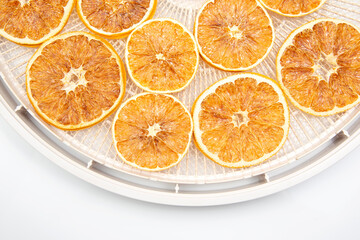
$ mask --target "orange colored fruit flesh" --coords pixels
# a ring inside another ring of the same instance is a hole
[[[331,21],[321,21],[310,28],[306,28],[295,36],[292,41],[291,45],[287,46],[280,59],[282,82],[284,86],[290,94],[291,98],[304,108],[308,108],[316,112],[330,112],[336,108],[341,109],[357,101],[360,93],[360,32],[351,25],[344,23],[335,23]]]
[[[192,129],[192,121],[188,112],[180,103],[167,95],[153,94],[144,94],[130,100],[120,107],[114,122],[114,138],[117,150],[125,161],[138,167],[153,170],[159,170],[167,168],[175,164],[180,160],[189,146]]]
[[[21,1],[14,0],[12,1],[1,1],[0,6],[0,29],[15,38],[22,39],[27,38],[33,40],[39,40],[59,26],[64,16],[64,8],[69,2],[69,0],[58,0],[54,1],[40,0],[34,1],[36,0],[25,1],[28,3],[22,4]]]
[[[175,22],[176,21],[160,19],[151,21],[140,27],[133,32],[129,38],[127,45],[127,56],[128,68],[131,76],[134,81],[143,88],[150,91],[168,92],[172,91],[176,91],[185,87],[193,78],[197,68],[198,60],[198,55],[195,42],[189,32],[185,31],[183,27]]]
[[[256,0],[216,0],[207,4],[199,14],[196,30],[196,36],[201,52],[205,57],[205,60],[209,59],[210,63],[214,64],[224,70],[229,69],[229,70],[246,69],[250,68],[266,55],[273,42],[273,34],[272,23],[265,10],[258,4]]]
[[[221,161],[231,163],[235,163],[242,160],[250,162],[260,158],[265,154],[270,153],[276,149],[283,139],[285,132],[283,128],[285,121],[283,104],[278,102],[279,98],[278,95],[270,85],[264,82],[257,84],[255,79],[249,78],[243,78],[222,85],[217,88],[214,93],[208,95],[201,103],[201,110],[199,114],[200,130],[203,132],[201,136],[202,142],[211,153],[217,154]]]
[[[283,14],[288,15],[303,15],[312,11],[320,6],[324,1],[322,0],[262,0],[262,1],[268,8],[276,10]]]
[[[81,9],[84,16],[87,22],[93,27],[101,30],[108,33],[120,33],[130,28],[134,25],[142,21],[144,17],[147,13],[150,6],[151,0],[126,0],[120,1],[116,0],[81,0]]]
[[[41,50],[41,54],[36,58],[28,68],[28,78],[29,76],[28,88],[29,94],[34,101],[33,104],[41,111],[40,114],[46,116],[50,121],[54,125],[61,128],[77,129],[104,116],[104,112],[111,110],[122,95],[122,82],[123,80],[121,67],[114,56],[114,52],[100,40],[89,37],[80,33],[64,38],[57,39],[48,44]]]

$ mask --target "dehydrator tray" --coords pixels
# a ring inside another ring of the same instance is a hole
[[[177,205],[213,205],[244,201],[267,195],[291,186],[310,177],[334,163],[359,144],[360,120],[359,113],[360,105],[346,112],[328,117],[315,117],[300,111],[290,104],[290,131],[286,143],[276,155],[260,165],[242,169],[225,168],[213,162],[202,154],[192,142],[189,151],[177,166],[161,172],[146,172],[127,165],[118,157],[112,142],[111,131],[113,115],[97,125],[87,129],[73,132],[60,130],[45,123],[36,114],[26,96],[25,81],[25,66],[35,50],[14,44],[0,37],[0,93],[0,108],[2,116],[26,139],[50,159],[74,174],[94,184],[122,195],[147,201]],[[280,47],[290,32],[308,21],[320,18],[340,18],[360,27],[360,3],[356,0],[329,0],[317,11],[304,17],[296,18],[288,18],[269,12],[275,28],[276,39],[272,50],[265,60],[251,71],[276,79],[275,68],[275,58]],[[196,12],[206,0],[159,0],[154,18],[167,17],[178,20],[192,31]],[[200,60],[200,64],[195,78],[186,89],[173,95],[178,97],[189,110],[197,96],[211,84],[234,73],[217,70]],[[74,10],[63,32],[80,30],[87,31]],[[124,100],[142,91],[127,77],[126,91]],[[126,39],[109,40],[124,62],[124,51]]]

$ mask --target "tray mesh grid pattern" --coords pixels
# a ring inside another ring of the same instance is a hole
[[[192,184],[232,181],[265,173],[291,162],[307,154],[332,137],[358,115],[360,105],[346,112],[328,117],[315,117],[302,112],[297,109],[290,104],[291,125],[288,139],[282,149],[274,156],[267,161],[257,166],[241,169],[235,169],[225,168],[213,162],[207,158],[198,150],[192,142],[189,151],[178,165],[170,169],[160,172],[148,172],[136,169],[126,164],[117,156],[112,142],[111,127],[113,115],[97,125],[87,129],[73,132],[60,130],[46,124],[36,115],[26,95],[25,84],[25,70],[27,62],[36,49],[19,46],[0,37],[0,61],[3,77],[7,85],[25,108],[52,134],[76,151],[88,157],[89,161],[93,161],[129,174],[159,181]],[[259,65],[250,71],[266,75],[276,80],[275,67],[276,54],[287,36],[292,30],[309,21],[320,18],[339,18],[360,26],[360,3],[356,0],[329,0],[317,11],[304,17],[296,18],[288,18],[269,12],[274,24],[276,37],[274,46],[267,58]],[[154,18],[167,17],[175,19],[183,23],[189,30],[193,32],[193,24],[197,11],[206,0],[159,0]],[[192,82],[184,91],[175,94],[185,105],[189,110],[198,95],[209,86],[220,79],[233,74],[217,70],[200,60],[200,64],[195,78]],[[80,20],[74,10],[69,21],[62,32],[75,31],[79,30],[88,31]],[[127,77],[126,93],[124,100],[142,91]],[[110,41],[124,62],[124,51],[126,39]]]

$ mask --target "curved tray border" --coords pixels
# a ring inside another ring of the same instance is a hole
[[[351,124],[351,134],[344,130],[329,140],[331,146],[326,148],[316,156],[312,156],[312,161],[306,160],[308,164],[288,170],[274,177],[273,181],[265,173],[263,182],[244,188],[230,188],[224,184],[221,190],[190,191],[182,190],[178,184],[172,185],[165,190],[150,186],[146,183],[142,184],[125,178],[115,178],[106,172],[96,169],[77,160],[65,150],[60,148],[50,139],[45,134],[41,129],[34,124],[28,116],[26,110],[21,112],[21,107],[12,99],[5,88],[1,86],[0,91],[0,113],[7,122],[27,141],[36,149],[52,161],[69,172],[88,182],[106,190],[128,197],[149,202],[171,205],[184,206],[201,206],[220,205],[246,201],[266,196],[281,191],[306,180],[324,170],[335,163],[356,147],[360,141],[360,118],[353,120]]]

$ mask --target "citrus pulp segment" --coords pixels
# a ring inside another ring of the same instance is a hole
[[[127,164],[143,170],[152,171],[157,171],[169,168],[177,164],[184,156],[188,150],[190,144],[193,126],[191,115],[181,102],[171,95],[167,95],[150,93],[143,93],[132,97],[122,104],[116,114],[112,127],[114,145],[118,154]]]
[[[360,32],[358,28],[351,24],[341,20],[331,19],[319,19],[308,23],[300,27],[291,33],[282,46],[278,54],[276,63],[278,80],[285,93],[294,105],[303,111],[318,116],[327,116],[348,110],[360,102],[359,96],[360,92]]]
[[[319,9],[326,1],[327,0],[259,0],[266,8],[281,15],[289,17],[298,17],[306,15],[311,13]]]
[[[210,0],[205,3],[198,13],[195,22],[195,36],[199,49],[199,51],[204,60],[215,67],[227,71],[243,71],[254,67],[262,61],[263,61],[272,48],[274,41],[274,31],[271,19],[265,9],[255,0]]]
[[[120,103],[123,97],[125,89],[125,70],[120,58],[117,54],[115,50],[106,40],[85,32],[70,32],[54,37],[46,42],[37,50],[28,63],[26,70],[26,88],[29,100],[40,117],[45,121],[61,129],[68,130],[76,130],[89,127],[99,122],[112,113]]]
[[[129,37],[126,45],[125,56],[128,73],[137,86],[149,92],[166,93],[181,91],[188,86],[195,76],[199,60],[199,55],[195,41],[191,33],[180,23],[171,19],[163,18],[150,20],[146,22],[133,31]]]
[[[0,2],[0,35],[17,44],[28,46],[35,46],[40,44],[60,32],[67,22],[76,0],[58,0],[54,1],[46,0],[4,0]]]
[[[77,11],[80,18],[86,26],[88,28],[92,31],[106,38],[120,38],[128,36],[138,25],[151,18],[155,13],[157,2],[157,0],[77,0]]]
[[[281,90],[275,82],[264,76],[252,73],[242,73],[244,74],[233,75],[217,82],[204,91],[195,102],[193,106],[194,134],[196,144],[201,151],[209,158],[222,166],[236,168],[254,166],[266,160],[280,150],[286,140],[288,134],[290,122],[289,111],[287,103]]]

